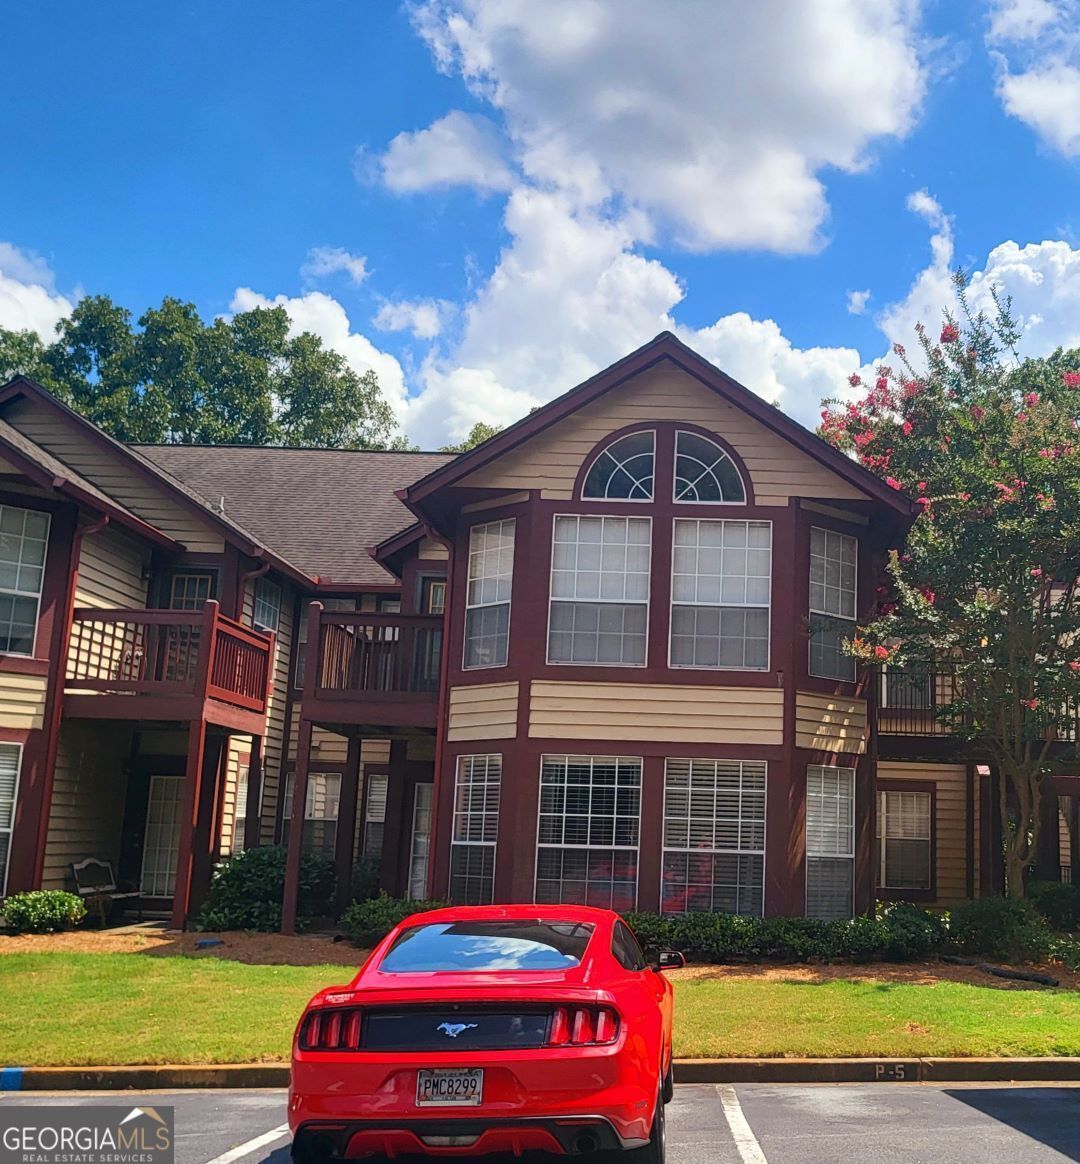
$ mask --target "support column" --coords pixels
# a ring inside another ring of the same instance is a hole
[[[407,831],[405,805],[407,739],[393,739],[390,747],[389,772],[386,809],[379,879],[380,888],[395,897],[401,894],[401,871],[403,844],[403,833]]]
[[[285,934],[294,934],[296,929],[300,867],[302,852],[307,790],[309,777],[312,724],[310,720],[302,719],[299,729],[286,867],[281,932]]]
[[[335,912],[340,917],[351,899],[351,890],[359,793],[362,740],[358,738],[349,738],[346,765],[342,777],[339,802],[335,854],[336,879]]]
[[[212,866],[220,845],[220,828],[226,779],[226,770],[228,754],[228,736],[216,734],[206,738],[199,800],[192,846],[192,867],[189,912],[193,913],[200,908],[208,893],[212,876]]]
[[[191,900],[194,840],[200,804],[201,782],[206,740],[205,722],[196,719],[189,724],[180,835],[179,839],[176,878],[171,924],[174,929],[185,929]]]
[[[249,761],[244,836],[244,848],[259,847],[261,840],[262,759],[263,736],[253,736]]]
[[[1035,879],[1049,881],[1060,881],[1060,845],[1058,796],[1052,781],[1046,780],[1041,788],[1039,805],[1040,825],[1035,865],[1032,872]]]

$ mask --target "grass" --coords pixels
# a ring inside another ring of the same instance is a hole
[[[297,1015],[311,994],[321,987],[349,979],[348,967],[253,966],[216,958],[156,957],[129,954],[18,953],[0,959],[0,1066],[247,1062],[285,1060]],[[1064,991],[1007,990],[943,981],[931,985],[835,980],[821,982],[694,979],[676,984],[676,1054],[685,1057],[863,1056],[974,1056],[1080,1054],[1080,995]]]

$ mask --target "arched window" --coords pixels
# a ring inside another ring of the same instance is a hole
[[[714,503],[746,503],[745,489],[739,471],[727,453],[715,443],[695,433],[679,430],[676,435],[674,498],[675,502]]]
[[[632,433],[615,441],[596,457],[586,476],[581,495],[587,499],[653,500],[654,490],[655,432],[650,431]]]

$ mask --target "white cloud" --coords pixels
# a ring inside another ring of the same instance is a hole
[[[375,166],[387,188],[399,193],[408,193],[432,188],[468,185],[485,192],[509,190],[513,182],[513,175],[506,158],[504,144],[496,128],[487,118],[454,110],[423,130],[398,133]]]
[[[56,292],[53,274],[47,263],[39,256],[6,242],[0,242],[0,328],[12,330],[30,330],[38,333],[45,342],[51,342],[55,337],[55,328],[59,320],[70,314],[74,304],[66,297]]]
[[[864,314],[871,296],[871,292],[869,289],[850,291],[847,294],[847,310],[849,314],[858,315]]]
[[[375,371],[387,401],[399,417],[404,412],[406,392],[403,370],[396,358],[380,350],[363,335],[354,331],[344,307],[335,299],[321,292],[310,292],[296,298],[280,294],[271,298],[243,286],[235,291],[229,309],[235,313],[259,307],[284,306],[292,323],[290,335],[310,332],[320,337],[326,346],[340,353],[359,375],[370,369]]]
[[[443,70],[461,74],[476,95],[498,110],[528,180],[571,196],[579,208],[612,199],[644,210],[685,246],[697,249],[764,248],[797,253],[817,247],[828,207],[819,173],[828,166],[850,172],[865,167],[874,141],[907,133],[919,111],[925,82],[918,38],[919,0],[776,0],[766,5],[735,6],[708,0],[683,0],[675,20],[668,0],[544,0],[425,0],[414,9],[415,24]],[[421,166],[397,163],[442,156],[440,148],[418,150],[418,134],[395,138],[383,163],[388,185],[409,190],[434,183]],[[472,181],[484,188],[485,168],[459,164],[438,181]],[[447,118],[421,133],[435,136]]]
[[[997,93],[1006,112],[1029,126],[1045,144],[1067,157],[1080,157],[1080,2],[1076,0],[996,0],[992,5],[987,39],[997,66]]]
[[[310,249],[300,271],[301,277],[306,280],[312,280],[339,273],[345,273],[354,284],[360,285],[368,276],[366,256],[353,255],[343,248],[325,247],[319,247]]]
[[[388,301],[381,305],[373,321],[375,327],[385,331],[399,331],[408,330],[416,339],[431,340],[440,334],[448,317],[454,313],[454,305],[446,300],[423,299]]]
[[[932,230],[930,241],[931,261],[916,277],[905,298],[888,306],[877,316],[877,323],[890,342],[900,342],[914,351],[915,325],[921,322],[932,329],[940,322],[943,309],[955,307],[955,291],[952,283],[954,250],[951,221],[938,202],[926,189],[911,193],[906,200],[907,208],[924,219]]]

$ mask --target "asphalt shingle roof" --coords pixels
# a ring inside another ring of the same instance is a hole
[[[413,523],[415,519],[393,493],[453,459],[454,454],[308,449],[253,446],[131,445],[138,453],[216,506],[222,497],[225,516],[241,524],[271,550],[319,580],[353,584],[386,584],[394,579],[367,554],[367,549]]]

